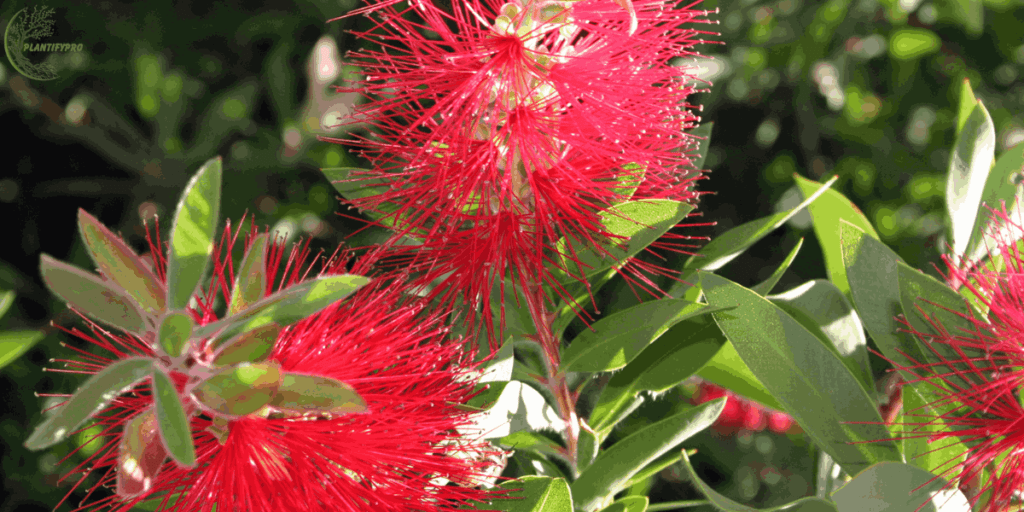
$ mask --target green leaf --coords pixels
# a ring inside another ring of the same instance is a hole
[[[222,172],[222,161],[220,156],[207,161],[190,181],[177,207],[171,231],[167,262],[167,305],[169,309],[177,310],[186,308],[197,289],[208,267],[213,249],[213,241],[219,213]]]
[[[29,450],[41,450],[59,443],[72,433],[94,414],[101,411],[120,394],[126,391],[139,381],[149,376],[153,362],[151,358],[134,357],[116,361],[92,376],[82,384],[65,404],[54,409],[45,415],[43,423],[36,428],[24,444]]]
[[[192,393],[198,402],[208,409],[227,416],[242,416],[254,413],[271,403],[282,383],[283,373],[276,362],[265,362],[261,363],[242,363],[222,370],[197,386]]]
[[[695,150],[691,157],[691,163],[695,169],[702,169],[710,147],[711,134],[714,126],[714,122],[703,123],[687,133],[699,141]]]
[[[132,297],[137,305],[148,314],[158,316],[165,310],[165,287],[150,267],[119,237],[115,235],[105,226],[83,209],[79,209],[78,216],[79,230],[90,256],[97,266],[101,274],[115,283]]]
[[[867,394],[873,394],[875,385],[870,367],[867,350],[867,343],[860,320],[850,304],[838,288],[829,281],[819,279],[810,281],[784,293],[768,297],[770,301],[802,324],[805,328],[824,342],[826,347],[831,348],[858,380]]]
[[[191,318],[187,313],[179,312],[173,312],[166,315],[161,322],[158,333],[159,344],[166,354],[172,357],[177,357],[181,355],[183,350],[190,339],[193,328],[193,323]]]
[[[327,413],[335,415],[366,412],[366,402],[350,385],[332,378],[322,376],[285,373],[282,378],[279,389],[270,402],[271,406],[280,410],[301,413],[314,412]]]
[[[667,417],[640,430],[616,443],[601,453],[593,463],[571,486],[572,494],[579,508],[585,511],[597,510],[612,497],[624,488],[631,477],[664,454],[695,434],[708,427],[716,420],[724,408],[726,400],[721,398]]]
[[[688,318],[709,313],[716,310],[703,304],[677,299],[662,299],[641,304],[599,320],[578,335],[563,352],[561,369],[567,372],[594,372],[615,370],[624,367],[651,343],[656,340],[672,326]]]
[[[626,489],[634,485],[647,479],[655,477],[658,473],[680,461],[682,456],[682,451],[678,453],[670,451],[647,465],[640,471],[635,474],[625,485]]]
[[[124,429],[119,447],[116,475],[116,494],[123,498],[133,498],[146,493],[152,488],[168,454],[158,437],[158,425],[157,416],[153,408],[147,408],[144,412],[134,417]]]
[[[8,291],[0,293],[0,318],[2,318],[8,311],[13,304],[15,299],[15,293],[12,291]]]
[[[188,417],[180,398],[170,377],[163,372],[155,369],[152,374],[154,405],[160,432],[160,438],[167,453],[181,466],[190,468],[196,465],[196,453],[192,438]]]
[[[486,439],[500,438],[521,430],[539,431],[547,429],[559,431],[564,430],[564,422],[555,410],[537,390],[519,381],[510,381],[505,386],[496,402],[485,412],[473,416],[473,423],[462,428],[469,435],[480,435]]]
[[[602,509],[602,512],[645,512],[649,503],[649,499],[645,496],[627,496]]]
[[[899,261],[897,269],[901,305],[907,320],[914,330],[925,335],[942,335],[941,331],[933,327],[933,322],[950,335],[957,336],[974,334],[977,328],[968,320],[973,314],[965,299],[941,282]],[[967,347],[960,344],[955,348],[943,343],[930,343],[931,339],[921,340],[914,336],[925,359],[917,362],[944,363],[931,368],[943,374],[943,367],[951,371],[946,378],[967,390],[980,383],[967,380],[964,375],[975,375],[992,364],[983,349]]]
[[[995,134],[993,122],[983,104],[979,103],[972,112],[959,135],[950,160],[946,191],[946,201],[947,211],[951,221],[951,243],[954,255],[964,255],[973,239],[980,238],[980,233],[972,234],[981,206],[981,202],[994,157],[995,145]]]
[[[757,242],[782,225],[825,192],[839,177],[835,177],[819,188],[817,192],[793,209],[749,222],[733,228],[718,236],[702,248],[700,254],[692,256],[686,261],[683,270],[699,269],[711,271],[719,269]]]
[[[693,210],[693,206],[686,203],[662,199],[647,200],[626,202],[613,206],[601,213],[602,223],[606,231],[616,236],[607,247],[588,247],[581,244],[570,244],[564,237],[556,244],[564,267],[572,276],[589,276],[624,262],[654,242]],[[575,279],[556,269],[554,275],[562,274],[563,281]]]
[[[863,471],[834,493],[832,497],[839,512],[861,512],[871,510],[891,512],[939,512],[970,511],[971,507],[962,493],[943,479],[917,467],[897,462],[882,462]]]
[[[490,382],[488,383],[479,383],[475,390],[477,393],[474,397],[463,404],[454,404],[457,408],[471,412],[480,412],[487,411],[497,403],[509,382]]]
[[[29,350],[39,341],[46,336],[42,331],[23,330],[21,331],[12,331],[0,332],[0,370],[8,364],[12,362]]]
[[[704,274],[702,280],[705,295],[711,305],[736,308],[729,311],[715,312],[713,316],[744,361],[763,384],[819,446],[830,454],[847,470],[853,472],[878,461],[899,460],[900,455],[894,443],[885,439],[889,437],[872,399],[860,386],[857,379],[830,348],[790,316],[769,301],[752,291],[714,274]]]
[[[495,495],[499,497],[488,503],[477,504],[476,510],[489,510],[513,512],[573,512],[573,500],[566,482],[563,478],[557,478],[530,476],[525,476],[518,479],[506,482],[498,486],[496,490],[505,491]]]
[[[273,323],[285,326],[305,318],[353,293],[371,280],[367,277],[356,275],[335,275],[304,281],[269,296],[252,305],[239,313],[196,329],[194,336],[200,338],[217,337],[213,344],[214,348],[218,348],[230,337]]]
[[[889,49],[892,57],[899,60],[914,60],[938,51],[941,45],[941,39],[931,30],[916,28],[905,28],[896,30],[890,34]]]
[[[785,409],[765,387],[753,373],[737,352],[732,342],[727,341],[718,351],[696,374],[702,378],[769,407],[781,411]]]
[[[851,288],[851,296],[865,328],[884,356],[895,364],[911,364],[907,357],[914,361],[922,362],[927,359],[921,348],[911,336],[899,332],[902,326],[896,319],[902,312],[897,267],[900,258],[884,244],[848,222],[840,220],[840,241],[843,260]],[[911,373],[901,372],[905,380],[911,381],[917,378]]]
[[[520,430],[496,440],[497,443],[516,451],[525,450],[531,451],[546,455],[553,456],[564,457],[561,446],[551,439],[537,433],[524,430]]]
[[[60,298],[82,313],[100,322],[140,336],[147,332],[147,323],[143,312],[135,305],[135,301],[115,284],[53,258],[43,253],[40,258],[40,268],[43,279],[49,289]]]
[[[703,495],[707,497],[718,510],[729,512],[757,512],[761,510],[765,512],[836,512],[836,508],[833,504],[826,500],[813,497],[805,497],[788,504],[768,509],[756,509],[733,501],[717,492],[703,481],[695,472],[685,452],[682,457],[683,466],[690,482],[694,484]],[[888,510],[883,508],[873,510]]]
[[[581,420],[581,427],[579,433],[577,448],[577,463],[578,471],[585,471],[594,461],[598,455],[602,439],[594,431],[591,427]]]
[[[268,281],[266,262],[268,234],[261,234],[253,239],[252,243],[248,250],[236,275],[228,309],[228,315],[233,315],[238,313],[262,299],[267,289]]]
[[[620,371],[614,374],[602,390],[589,420],[594,429],[607,434],[633,405],[637,393],[644,391],[662,392],[674,386],[693,375],[717,353],[726,340],[714,322],[685,321],[676,325],[648,347]]]
[[[260,362],[269,357],[272,352],[282,328],[277,323],[271,323],[240,334],[229,340],[221,346],[213,362],[214,366],[228,366],[244,362]]]
[[[624,165],[618,174],[616,180],[620,186],[612,189],[613,193],[623,196],[623,201],[628,201],[633,195],[638,187],[643,183],[646,167],[640,164],[630,162]]]
[[[839,240],[839,223],[841,219],[851,223],[875,239],[879,239],[878,234],[865,216],[852,202],[836,190],[828,190],[825,194],[807,208],[813,219],[814,232],[821,245],[829,278],[850,301],[851,297],[848,280],[842,258]],[[796,183],[804,197],[811,197],[822,185],[796,175]]]
[[[321,170],[337,191],[346,199],[358,199],[382,194],[388,190],[387,186],[383,184],[383,180],[378,178],[362,180],[357,178],[355,181],[350,181],[353,173],[365,173],[369,170],[359,168],[349,167],[333,167],[331,168],[321,168]]]
[[[514,348],[513,337],[509,336],[496,353],[481,370],[483,374],[479,381],[480,383],[497,382],[506,382],[511,380],[512,376],[514,361]]]
[[[957,128],[956,133],[958,137],[971,114],[979,102],[975,96],[972,89],[968,78],[963,78],[962,85],[959,97],[957,124]]]
[[[1016,182],[1024,166],[1024,147],[1018,145],[1002,154],[996,161],[987,178],[981,198],[981,206],[965,254],[969,262],[978,262],[988,253],[990,248],[994,249],[1000,246],[1000,238],[993,239],[989,234],[1008,234],[1013,238],[1019,238],[1023,235],[1016,229],[1007,229],[998,218],[994,218],[985,207],[1000,208],[1001,203],[1005,201],[1010,218],[1017,218],[1020,201],[1024,199],[1024,187]]]
[[[768,279],[750,288],[760,295],[764,296],[770,293],[790,266],[797,255],[802,245],[804,239],[801,238],[784,260]]]
[[[947,435],[954,429],[943,418],[951,418],[958,407],[957,403],[941,399],[929,383],[923,382],[915,385],[907,384],[902,389],[904,425],[897,425],[902,431],[900,435],[903,439],[905,456],[908,463],[938,475],[944,474],[963,462],[969,450],[958,437]],[[928,439],[937,434],[948,434],[933,442]]]

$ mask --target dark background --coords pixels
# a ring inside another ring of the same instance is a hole
[[[42,372],[49,359],[63,354],[57,342],[72,340],[49,324],[75,325],[65,308],[44,289],[37,271],[40,252],[87,268],[90,264],[76,233],[75,211],[84,208],[143,249],[142,222],[155,214],[168,219],[187,178],[206,160],[219,154],[225,158],[223,217],[238,219],[247,211],[257,224],[289,229],[294,236],[312,236],[315,246],[331,248],[357,225],[340,217],[336,194],[318,168],[360,164],[340,146],[316,141],[316,135],[339,134],[322,128],[323,118],[346,111],[356,97],[328,90],[353,72],[336,59],[357,42],[344,32],[363,17],[325,23],[354,7],[354,1],[256,2],[73,2],[55,1],[54,32],[46,41],[83,43],[84,53],[53,56],[62,76],[47,83],[26,79],[0,58],[0,219],[4,241],[0,249],[0,290],[15,290],[17,303],[0,322],[0,330],[42,329],[47,336],[25,356],[1,369],[0,392],[6,406],[0,425],[4,487],[0,512],[51,509],[67,490],[56,479],[80,457],[58,468],[57,461],[77,446],[77,440],[38,454],[21,447],[44,402],[32,392],[71,391],[79,376]],[[997,155],[1024,139],[1024,3],[1019,0],[854,0],[808,1],[708,0],[703,8],[719,10],[721,44],[704,44],[702,51],[715,59],[699,63],[715,86],[693,100],[704,105],[703,119],[716,123],[706,167],[711,169],[701,210],[716,227],[694,228],[692,234],[712,236],[734,226],[796,205],[801,199],[792,182],[793,172],[822,181],[837,173],[837,187],[863,210],[885,240],[910,264],[925,269],[937,261],[945,226],[944,187],[960,85],[966,77],[990,112],[997,131]],[[729,437],[706,432],[691,443],[702,451],[694,460],[707,480],[734,499],[759,506],[774,505],[814,492],[807,442],[802,437],[747,433]],[[767,277],[800,237],[807,237],[801,253],[776,290],[785,290],[810,279],[826,277],[819,248],[804,214],[726,267],[721,273],[747,286]],[[898,31],[911,28],[932,32],[942,43],[906,60],[888,44]],[[651,491],[654,503],[696,496],[671,468]],[[647,406],[625,432],[685,400],[693,387],[683,386]],[[320,79],[308,67],[316,55],[338,71]],[[14,1],[0,7],[3,27],[20,9],[36,5]],[[340,53],[316,49],[325,36],[336,42]],[[630,292],[620,283],[611,283],[604,296]],[[349,242],[357,245],[373,241],[378,234],[368,232]]]

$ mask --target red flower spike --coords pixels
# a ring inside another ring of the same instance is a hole
[[[398,246],[393,254],[420,286],[433,286],[432,296],[453,305],[459,298],[480,313],[491,342],[495,342],[489,297],[496,282],[507,279],[518,289],[544,284],[572,303],[549,269],[558,268],[580,282],[585,280],[575,255],[582,250],[622,241],[601,224],[601,212],[627,199],[668,199],[695,203],[702,193],[693,190],[702,173],[689,163],[696,141],[684,132],[700,121],[688,99],[697,81],[689,67],[673,65],[676,58],[697,55],[691,50],[707,32],[681,27],[688,23],[708,23],[707,13],[672,0],[639,0],[627,2],[608,0],[561,2],[474,0],[453,3],[449,13],[428,0],[406,3],[374,0],[358,11],[375,19],[374,28],[354,34],[382,48],[352,52],[347,56],[367,77],[344,91],[364,93],[370,101],[360,106],[352,121],[373,127],[373,134],[341,141],[362,149],[374,164],[372,170],[351,177],[352,181],[371,180],[383,193],[351,201],[353,206],[380,214],[397,231],[394,240],[407,235],[419,243]],[[567,240],[564,266],[554,247],[559,239]],[[658,294],[642,277],[639,288]],[[634,265],[624,270],[666,271]]]
[[[186,511],[232,510],[381,511],[445,511],[493,498],[493,492],[479,488],[503,454],[484,441],[460,437],[458,430],[471,422],[470,414],[455,407],[473,395],[476,375],[472,352],[463,351],[462,344],[446,340],[445,311],[425,312],[423,300],[409,295],[397,279],[381,276],[349,297],[281,331],[269,358],[286,372],[333,378],[350,386],[367,402],[364,414],[286,413],[272,410],[227,421],[200,414],[191,418],[191,431],[197,450],[197,466],[184,469],[168,459],[141,495],[92,498],[100,487],[113,488],[117,477],[118,451],[123,427],[153,404],[147,380],[119,398],[95,417],[104,445],[69,474],[83,474],[71,492],[91,474],[101,475],[77,510],[127,510],[158,495],[166,497],[159,510]],[[110,354],[98,356],[77,348],[78,358],[65,361],[68,371],[92,374],[116,360],[137,355],[154,355],[148,343],[129,335],[110,334],[90,322],[91,335],[72,328],[69,333],[96,345]],[[229,260],[240,231],[231,232],[230,224],[216,250],[215,274],[192,314],[200,325],[217,320],[212,303],[229,299],[234,276]],[[281,244],[272,245],[268,253],[268,276],[281,275],[277,289],[309,276],[308,246],[299,246],[286,256]],[[348,254],[336,254],[325,263],[326,273],[344,273],[349,262]],[[157,274],[164,276],[162,247],[152,246]],[[352,272],[366,274],[373,255],[356,262]],[[175,502],[170,498],[185,491]]]
[[[797,430],[797,426],[791,417],[785,413],[769,409],[712,383],[701,381],[691,401],[697,405],[725,396],[728,400],[722,413],[711,428],[722,435],[734,435],[742,429],[754,432],[761,432],[767,428],[776,433],[782,434],[791,433]]]
[[[963,465],[935,467],[935,472],[966,491],[973,503],[987,495],[987,503],[981,512],[997,512],[1020,502],[1018,494],[1024,487],[1024,410],[1021,403],[1021,384],[1024,380],[1024,263],[1013,233],[1021,233],[1022,223],[1009,217],[1004,204],[1002,210],[991,210],[994,224],[1002,226],[1002,231],[993,233],[991,255],[1005,261],[1005,269],[997,271],[977,265],[966,266],[949,257],[944,257],[947,267],[945,279],[954,289],[966,285],[988,309],[987,318],[968,318],[972,326],[972,332],[951,332],[933,320],[929,320],[939,335],[918,333],[905,323],[907,331],[930,343],[946,344],[959,358],[948,359],[942,354],[951,352],[932,350],[942,361],[936,364],[891,362],[896,367],[919,377],[915,382],[928,385],[933,397],[932,410],[950,411],[940,416],[948,428],[938,432],[918,433],[911,429],[935,419],[922,416],[920,411],[906,413],[906,417],[915,416],[915,422],[905,424],[909,429],[905,438],[927,437],[929,442],[942,447],[944,440],[960,438],[970,448]],[[980,352],[985,355],[971,358],[964,354]],[[986,485],[981,483],[986,470],[989,474]],[[963,381],[974,383],[968,389],[961,385]]]

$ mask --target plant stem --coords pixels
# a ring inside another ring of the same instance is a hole
[[[545,384],[555,397],[559,415],[566,423],[565,432],[567,451],[566,455],[573,473],[578,473],[578,463],[577,456],[580,425],[576,410],[576,395],[569,390],[566,378],[560,367],[560,342],[554,335],[552,327],[556,315],[546,310],[546,295],[540,283],[530,283],[524,293],[527,306],[532,320],[537,330],[536,339],[541,346],[545,356],[546,369],[548,374]]]

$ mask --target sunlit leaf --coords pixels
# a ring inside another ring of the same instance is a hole
[[[175,212],[167,258],[167,305],[169,309],[177,310],[186,308],[197,289],[209,264],[212,253],[215,229],[219,219],[222,165],[220,156],[206,162],[189,182]]]
[[[165,287],[150,267],[119,237],[114,234],[94,217],[83,209],[79,209],[78,216],[79,229],[83,240],[90,255],[102,274],[126,291],[144,311],[152,315],[160,315],[165,309]]]
[[[360,413],[366,411],[366,402],[350,385],[332,378],[321,376],[284,373],[279,388],[269,404],[276,409],[298,413],[315,412],[334,414]]]
[[[159,344],[166,354],[172,357],[177,357],[181,355],[192,334],[193,324],[191,317],[187,314],[182,312],[174,312],[168,314],[163,318],[158,331],[158,336]]]
[[[982,199],[994,157],[995,145],[995,132],[992,120],[983,104],[979,103],[971,113],[958,137],[950,160],[946,191],[946,205],[951,224],[951,233],[953,254],[963,256],[967,251],[981,206]],[[972,238],[979,238],[979,234]]]
[[[275,323],[271,323],[238,335],[224,343],[220,348],[218,354],[214,360],[214,366],[226,366],[244,362],[260,362],[271,354],[282,328],[281,326]]]
[[[942,478],[922,469],[906,464],[895,462],[882,462],[871,467],[858,474],[849,482],[831,496],[839,512],[861,512],[871,510],[883,510],[887,512],[969,512],[971,507],[966,498],[959,490],[949,484]]]
[[[151,489],[160,470],[168,455],[158,436],[158,422],[154,409],[148,408],[142,413],[134,417],[124,429],[119,447],[116,476],[116,494],[124,498],[132,498],[142,495]]]
[[[0,369],[12,362],[29,350],[39,341],[45,337],[44,333],[40,331],[24,330],[19,331],[12,331],[0,332]]]
[[[104,281],[99,277],[43,254],[40,258],[40,268],[43,279],[49,289],[59,297],[79,311],[97,321],[141,336],[147,331],[147,324],[144,314],[136,305],[134,300],[115,284],[109,281]]]
[[[228,315],[236,314],[262,299],[265,293],[268,279],[266,265],[267,244],[269,238],[267,234],[261,234],[254,238],[240,266],[237,271],[228,309]]]
[[[153,362],[151,358],[135,357],[115,361],[91,377],[82,384],[65,404],[52,410],[45,415],[43,423],[36,428],[24,444],[31,450],[41,450],[59,443],[80,426],[91,416],[101,411],[120,394],[127,391],[139,381],[149,376]]]
[[[281,370],[280,365],[273,361],[260,363],[242,363],[224,369],[198,385],[192,392],[197,401],[205,407],[218,413],[230,416],[242,416],[254,413],[271,403],[281,386],[284,374]]]

